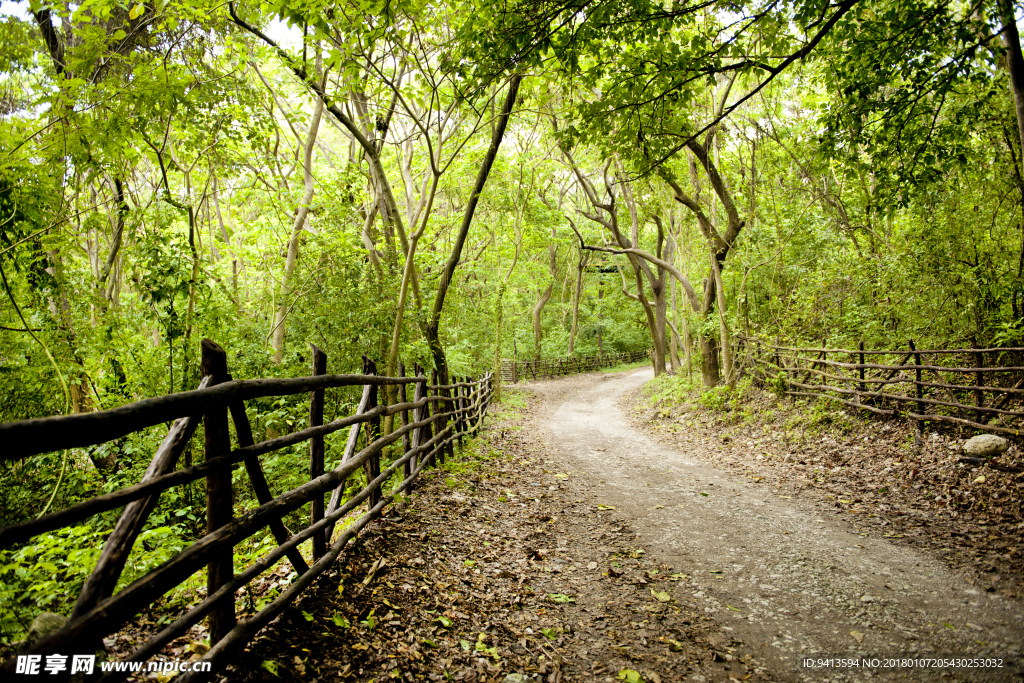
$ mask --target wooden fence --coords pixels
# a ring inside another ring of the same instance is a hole
[[[887,416],[901,414],[919,422],[934,421],[953,423],[988,432],[1019,436],[1024,426],[1024,348],[918,349],[912,340],[904,349],[868,350],[862,342],[857,349],[787,347],[750,339],[740,339],[736,366],[763,384],[772,384],[788,395],[823,398],[848,406]]]
[[[601,354],[590,356],[571,356],[552,359],[531,361],[518,361],[503,359],[501,366],[501,379],[503,383],[515,383],[522,379],[543,379],[585,372],[626,363],[630,363],[649,358],[649,351],[635,351],[612,354]]]
[[[373,363],[364,357],[364,375],[328,375],[326,356],[315,347],[312,377],[231,381],[223,348],[208,340],[202,340],[202,380],[197,390],[149,399],[107,411],[0,424],[1,459],[10,461],[39,453],[98,444],[174,419],[140,482],[33,520],[0,529],[0,548],[23,543],[38,535],[78,523],[103,512],[125,507],[80,595],[66,626],[33,646],[26,654],[91,652],[109,635],[203,567],[207,568],[207,596],[136,649],[129,659],[142,663],[204,618],[209,617],[210,649],[200,660],[211,662],[211,673],[191,671],[176,679],[184,682],[208,679],[333,563],[347,543],[401,491],[409,491],[423,468],[453,453],[453,442],[477,431],[486,413],[492,392],[491,377],[437,382],[436,372],[429,383],[418,365],[412,377],[378,377]],[[206,534],[173,558],[114,594],[126,561],[161,492],[200,479],[206,480]],[[309,428],[255,444],[244,401],[262,397],[291,395],[310,392]],[[286,557],[299,577],[265,608],[241,622],[235,618],[235,592]],[[309,441],[309,482],[274,498],[261,466],[260,455]],[[268,527],[279,545],[236,576],[233,570],[233,546]],[[323,424],[324,389],[360,385],[363,393],[355,414]],[[237,517],[233,515],[232,468],[243,465],[260,505]],[[202,421],[206,460],[196,466],[175,470],[175,464]],[[350,428],[339,466],[324,472],[324,437],[345,428]],[[282,518],[310,502],[310,524],[294,535],[285,528]],[[346,480],[361,468],[365,473],[366,487],[345,501]],[[365,501],[368,511],[334,538],[335,524]],[[399,402],[387,406],[378,403],[378,389],[396,385]],[[381,470],[383,448],[401,441],[401,454]],[[382,492],[381,486],[398,470],[402,481],[392,491]],[[381,419],[397,415],[392,433],[381,435]],[[312,540],[312,565],[299,553],[299,544]],[[129,672],[108,672],[101,680],[108,683],[126,678]],[[228,415],[234,424],[238,444],[231,450]],[[14,657],[3,665],[9,675],[16,664]],[[407,386],[413,385],[413,401],[407,401]]]

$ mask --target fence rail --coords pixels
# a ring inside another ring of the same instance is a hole
[[[455,441],[478,430],[488,409],[492,388],[490,373],[480,378],[427,378],[418,364],[410,378],[400,363],[398,378],[377,377],[374,363],[363,357],[363,375],[327,375],[327,356],[313,346],[313,376],[298,379],[231,381],[223,348],[208,340],[202,340],[202,380],[197,390],[146,400],[99,413],[0,424],[0,440],[5,441],[4,461],[50,451],[100,443],[174,419],[140,482],[31,521],[0,528],[0,548],[24,542],[40,534],[75,524],[102,512],[125,507],[77,601],[66,626],[32,646],[25,654],[86,652],[203,567],[207,568],[207,597],[141,645],[128,659],[144,662],[208,616],[211,648],[200,660],[211,662],[211,672],[191,671],[176,679],[184,682],[205,680],[221,669],[255,635],[333,563],[347,543],[401,491],[410,491],[421,470],[452,455]],[[156,506],[161,491],[205,478],[207,533],[172,559],[113,594],[135,541]],[[244,401],[259,397],[289,395],[310,392],[309,428],[255,444]],[[236,620],[234,593],[286,557],[299,577],[271,603],[247,620]],[[258,457],[306,441],[310,444],[309,481],[274,498]],[[324,388],[362,385],[362,397],[354,414],[323,424]],[[269,527],[278,546],[235,576],[233,546]],[[237,517],[233,513],[232,468],[242,463],[260,505]],[[324,437],[347,427],[349,431],[339,466],[327,472],[324,466]],[[202,422],[206,461],[175,471],[176,462]],[[282,517],[310,502],[310,524],[294,535],[286,529]],[[343,500],[346,481],[362,468],[367,484],[348,500]],[[334,539],[335,524],[366,501],[367,511]],[[378,388],[397,385],[398,403],[379,404]],[[400,454],[382,470],[382,450],[401,441]],[[381,419],[390,416],[401,417],[390,434],[381,435]],[[312,565],[299,552],[299,544],[312,540]],[[402,481],[388,493],[380,489],[399,470]],[[109,672],[100,679],[105,683],[123,680],[129,672]],[[234,426],[237,448],[230,447],[229,415]],[[4,663],[3,671],[14,672],[15,658]],[[413,399],[408,401],[408,386],[413,384]]]
[[[501,379],[503,383],[515,383],[522,379],[544,379],[590,371],[619,364],[635,362],[650,357],[646,350],[613,354],[601,354],[590,356],[570,356],[544,360],[526,361],[518,361],[503,359],[501,365]]]
[[[1024,428],[1024,348],[917,349],[912,339],[904,349],[868,350],[862,342],[857,349],[791,347],[772,344],[761,340],[740,338],[737,356],[739,369],[763,384],[773,383],[787,395],[823,398],[880,415],[902,414],[918,422],[933,421],[952,423],[988,432],[1019,436]]]

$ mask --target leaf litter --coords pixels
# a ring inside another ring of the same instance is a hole
[[[707,680],[746,679],[756,672],[763,681],[768,675],[749,654],[741,658],[736,649],[741,647],[695,605],[676,603],[671,593],[684,575],[667,566],[655,567],[627,523],[611,509],[596,511],[592,504],[569,500],[564,477],[542,471],[538,452],[544,445],[531,442],[521,423],[537,402],[529,396],[527,409],[505,410],[499,405],[475,444],[480,466],[464,463],[428,471],[413,496],[372,522],[323,577],[257,636],[225,674],[230,681],[432,681],[453,680],[475,683],[526,681],[624,680],[654,683],[698,677]]]

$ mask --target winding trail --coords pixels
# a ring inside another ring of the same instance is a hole
[[[629,424],[619,405],[624,394],[652,378],[650,369],[612,375],[590,374],[528,385],[544,401],[534,428],[548,446],[548,455],[568,471],[573,491],[611,507],[628,520],[647,548],[647,557],[669,564],[690,577],[676,585],[675,599],[703,607],[734,637],[757,653],[774,677],[783,680],[862,680],[867,678],[932,681],[940,679],[983,681],[1021,680],[1019,657],[1024,635],[1024,614],[1018,602],[977,589],[931,556],[884,540],[850,533],[816,509],[810,500],[783,498],[747,479],[712,467],[710,454],[680,451],[645,436]],[[809,657],[961,657],[1002,659],[1003,668],[941,670],[933,667],[888,670],[883,666],[838,671],[803,668],[800,660]]]

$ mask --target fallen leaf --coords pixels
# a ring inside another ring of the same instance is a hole
[[[627,683],[645,683],[639,672],[631,669],[622,669],[618,675],[618,679],[626,682]]]
[[[657,600],[661,602],[669,602],[671,599],[671,595],[666,592],[656,591],[655,589],[651,589],[651,595]]]
[[[362,582],[364,585],[368,585],[374,578],[377,573],[387,565],[384,557],[381,557],[372,564],[366,576]]]
[[[986,482],[986,478],[984,475],[980,475],[982,476],[979,476],[973,480],[973,483],[984,483]]]
[[[726,608],[732,611],[738,612],[742,611],[739,608],[733,607],[727,604],[726,603]]]
[[[863,642],[865,635],[864,633],[856,631],[851,631],[850,634],[859,644]]]

